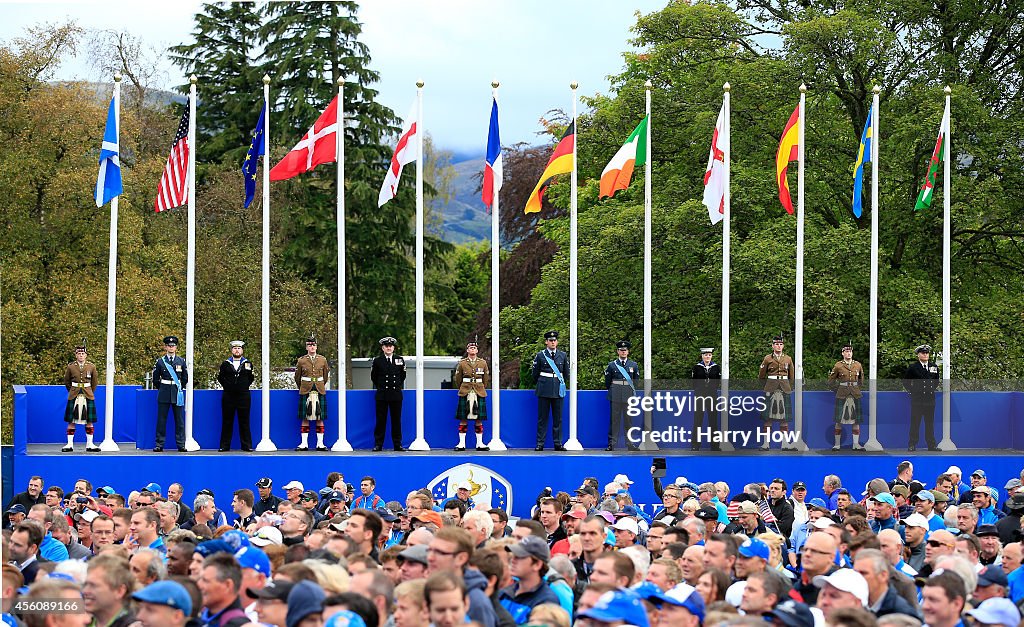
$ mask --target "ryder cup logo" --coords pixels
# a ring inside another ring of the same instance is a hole
[[[500,508],[511,512],[512,504],[512,488],[510,482],[490,469],[476,464],[466,463],[451,468],[434,478],[427,486],[436,500],[442,503],[448,499],[456,496],[457,487],[465,482],[470,488],[470,499],[478,509]]]

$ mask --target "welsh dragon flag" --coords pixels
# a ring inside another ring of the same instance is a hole
[[[934,187],[941,163],[947,158],[947,148],[950,124],[950,113],[947,101],[933,154],[930,161],[929,168],[925,181],[922,186],[915,205],[915,210],[929,208],[934,195]]]

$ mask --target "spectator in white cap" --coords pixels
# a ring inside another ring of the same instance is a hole
[[[984,601],[976,608],[965,612],[975,619],[976,624],[991,626],[1015,627],[1020,623],[1021,614],[1018,608],[1011,600],[1004,598],[992,598]]]
[[[466,504],[468,510],[474,509],[476,505],[471,496],[473,488],[471,483],[468,481],[462,481],[456,487],[456,493],[455,497]]]
[[[853,569],[843,568],[825,576],[821,575],[814,577],[813,582],[820,590],[815,604],[823,613],[827,621],[830,617],[832,612],[841,608],[858,608],[867,606],[869,597],[868,583],[862,575]]]
[[[618,474],[614,477],[613,481],[621,485],[624,489],[629,490],[634,482],[628,478],[627,474]]]
[[[637,536],[639,535],[639,528],[638,523],[634,518],[628,517],[623,517],[616,521],[613,527],[615,538],[615,546],[620,549],[635,545]]]
[[[893,613],[904,614],[920,618],[916,609],[898,593],[895,587],[890,585],[890,561],[880,550],[867,548],[863,548],[856,553],[853,566],[854,570],[861,575],[867,584],[868,592],[867,609],[877,617]]]
[[[962,481],[962,471],[958,466],[952,465],[943,473],[949,477],[952,483],[952,489],[949,495],[954,502],[958,502],[961,495],[969,491],[971,486],[968,485]]]
[[[298,505],[305,487],[300,481],[292,480],[283,487],[285,491],[288,500],[294,505]]]

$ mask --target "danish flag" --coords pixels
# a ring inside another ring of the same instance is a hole
[[[336,96],[303,137],[289,153],[276,165],[270,171],[269,176],[272,181],[284,180],[314,169],[317,165],[335,162],[337,150],[336,144],[337,138],[338,100]]]

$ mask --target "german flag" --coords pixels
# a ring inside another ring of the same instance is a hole
[[[571,172],[573,168],[573,156],[575,136],[575,120],[568,127],[553,152],[539,180],[529,198],[524,213],[533,213],[540,212],[544,191],[551,178],[556,175]]]
[[[776,162],[776,175],[779,192],[779,200],[788,213],[792,215],[794,211],[787,177],[788,163],[799,159],[799,127],[800,109],[799,104],[789,119],[784,130],[777,153]]]

